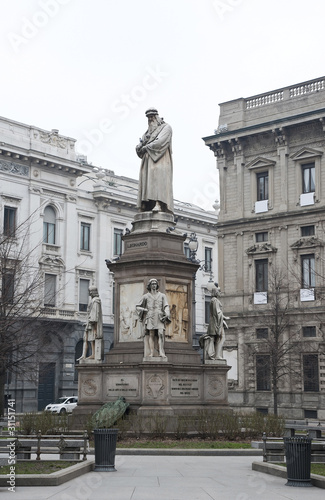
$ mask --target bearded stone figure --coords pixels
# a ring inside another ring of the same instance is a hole
[[[142,137],[139,143],[136,147],[136,153],[142,160],[140,168],[138,199],[137,205],[139,210],[143,212],[153,211],[154,212],[166,212],[173,213],[174,209],[173,204],[173,194],[172,179],[173,175],[172,152],[172,129],[163,119],[158,116],[158,111],[154,108],[150,108],[145,113],[148,119],[148,129]]]

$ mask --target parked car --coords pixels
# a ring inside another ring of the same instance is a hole
[[[69,397],[64,396],[59,398],[53,403],[49,404],[45,407],[45,411],[48,411],[53,413],[62,414],[67,412],[70,414],[77,405],[78,401],[78,397],[75,396]]]

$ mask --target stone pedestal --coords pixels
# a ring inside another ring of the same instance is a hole
[[[176,224],[174,221],[174,216],[169,213],[159,212],[155,212],[140,212],[136,214],[132,223],[133,228],[132,231],[133,234],[141,233],[150,231],[164,233],[168,230],[169,231],[174,230]]]
[[[195,410],[208,407],[225,409],[228,405],[227,372],[230,367],[225,364],[216,367],[199,364],[193,365],[163,363],[150,361],[137,364],[127,363],[121,363],[117,364],[105,363],[101,367],[92,365],[84,365],[80,368],[79,383],[79,396],[78,409],[88,410],[99,407],[107,401],[114,401],[122,395],[134,410],[150,412],[159,409],[170,410],[171,414],[178,414],[184,411]]]
[[[115,322],[114,347],[105,356],[104,362],[96,365],[79,365],[79,392],[78,413],[85,413],[97,409],[106,402],[115,400],[120,396],[124,396],[132,409],[148,413],[163,409],[171,414],[208,407],[215,408],[228,408],[227,372],[230,368],[223,360],[202,365],[200,355],[192,348],[193,316],[193,284],[198,265],[186,259],[183,248],[185,236],[176,232],[171,214],[150,213],[139,213],[135,218],[132,232],[124,237],[124,253],[119,261],[107,265],[114,274],[115,286]],[[165,348],[166,358],[159,357],[157,351],[152,358],[144,357],[144,342],[142,328],[135,306],[147,291],[146,286],[150,278],[157,278],[159,285],[159,290],[167,296],[171,314],[171,323],[166,327],[165,338]]]
[[[227,363],[226,359],[206,359],[204,362],[204,364],[208,365],[212,365],[217,366],[227,365]]]

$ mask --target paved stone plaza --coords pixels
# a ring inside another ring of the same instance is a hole
[[[240,457],[228,456],[216,457],[172,456],[116,456],[116,472],[108,473],[98,473],[92,472],[57,487],[17,487],[14,496],[15,500],[103,500],[256,500],[306,500],[319,500],[324,498],[324,490],[315,487],[305,488],[289,487],[285,486],[286,480],[273,476],[252,471],[252,457]],[[13,499],[12,493],[0,487],[0,495],[2,500]]]

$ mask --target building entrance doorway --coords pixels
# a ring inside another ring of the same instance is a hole
[[[43,411],[46,405],[54,402],[54,398],[55,374],[55,363],[40,363],[39,368],[38,398],[38,411]]]

